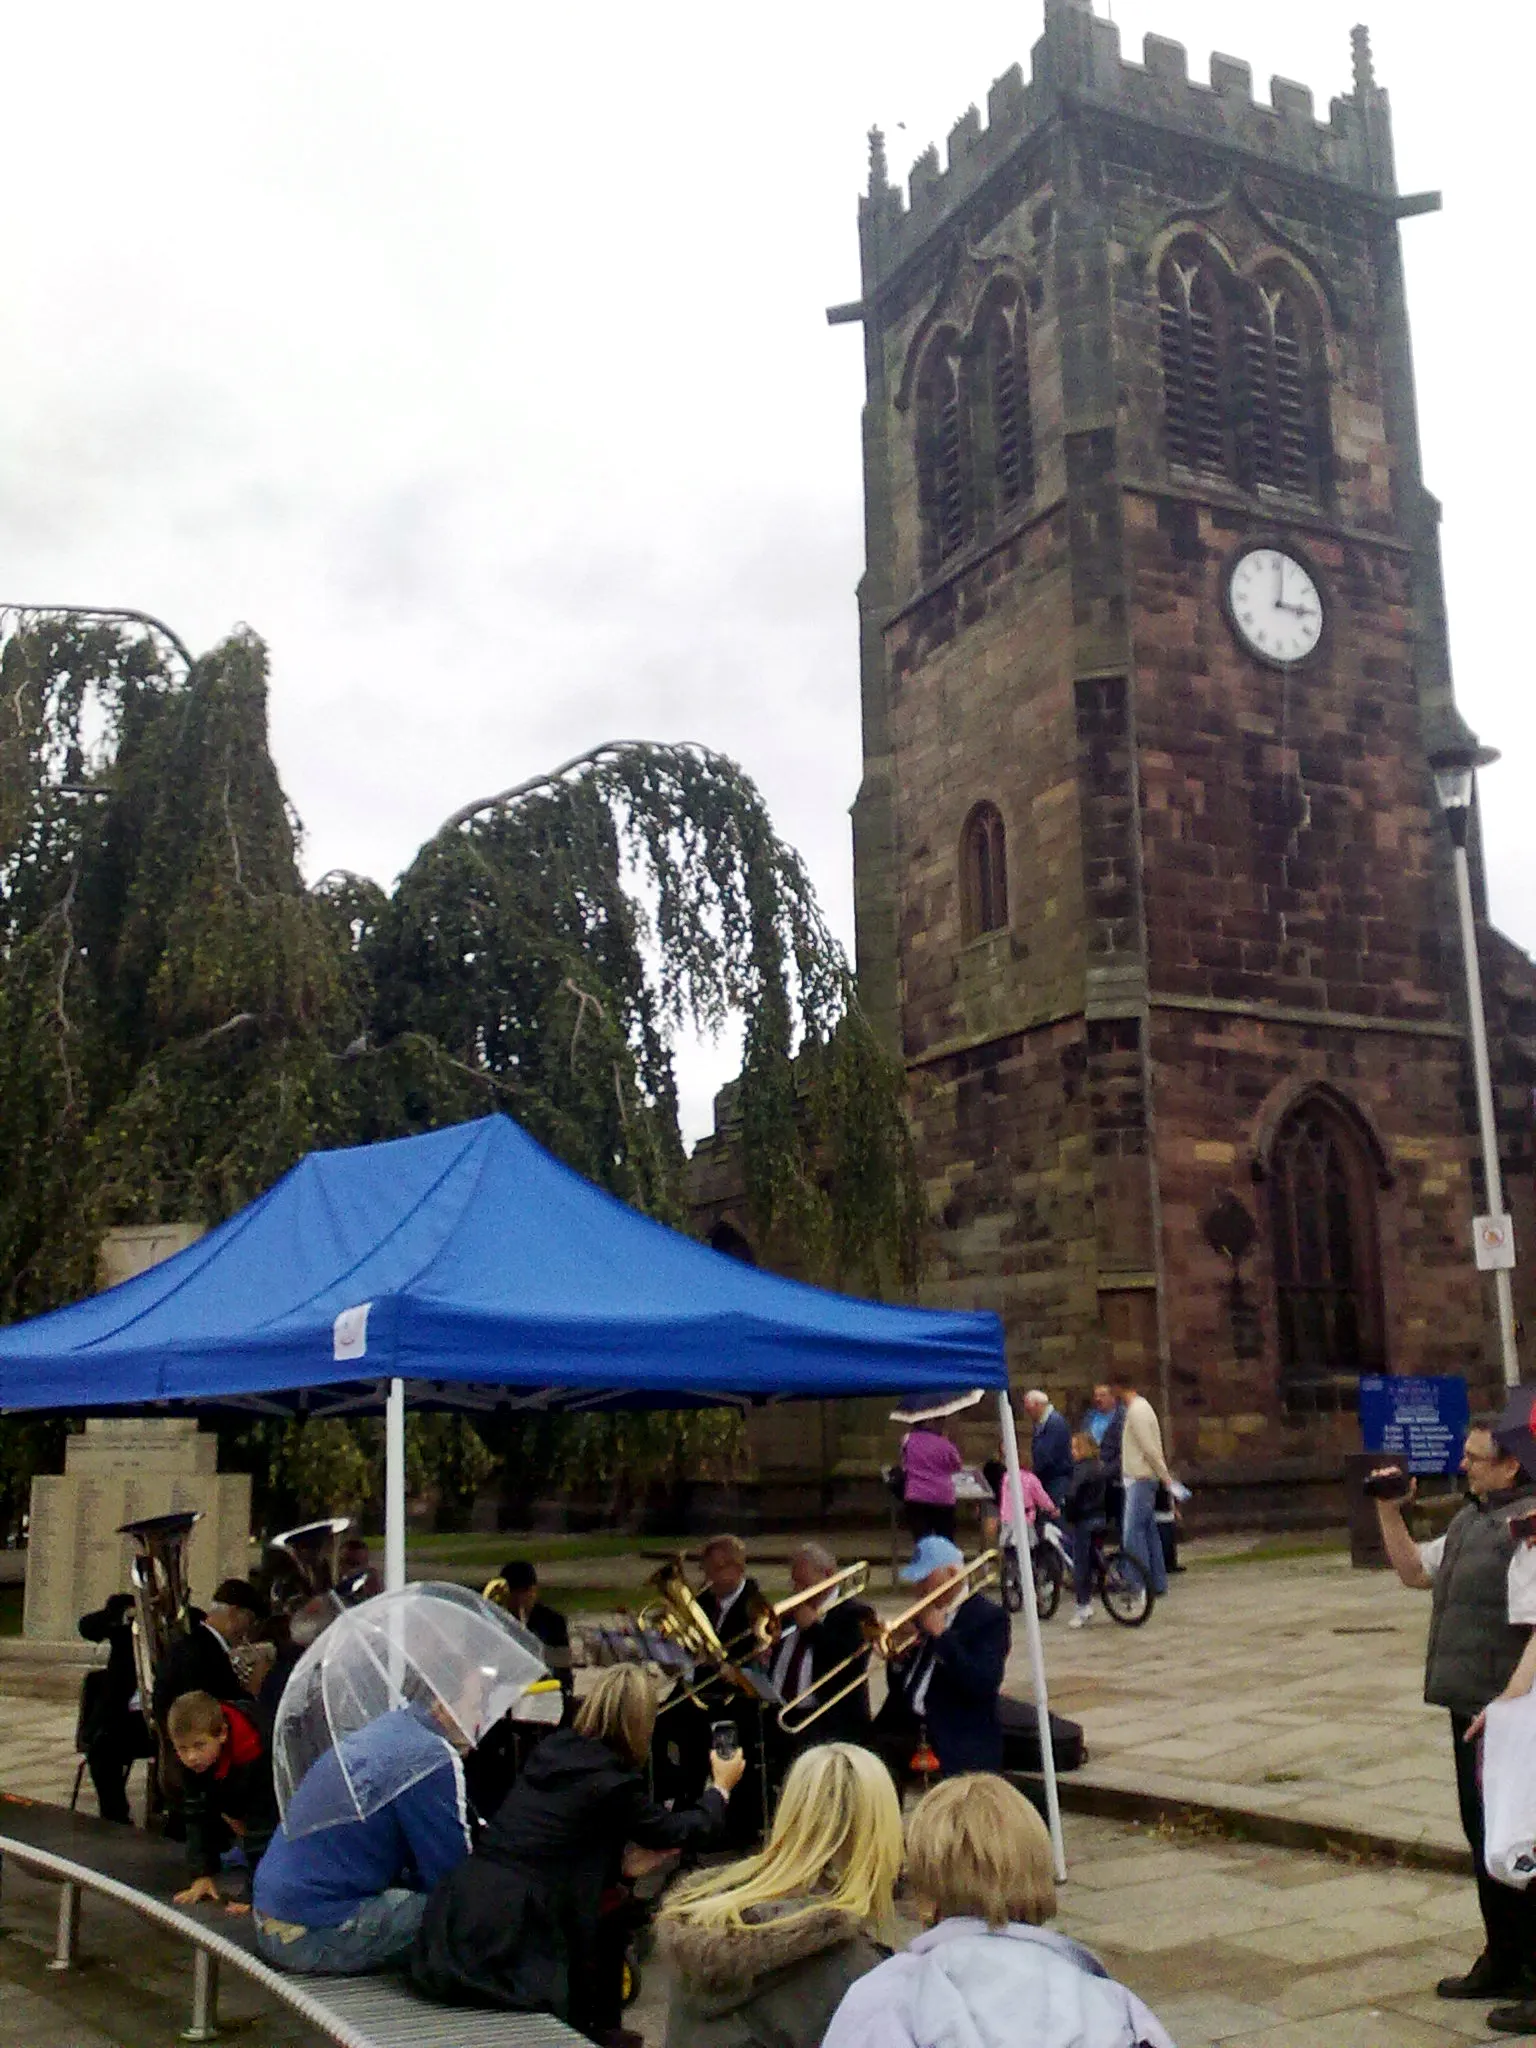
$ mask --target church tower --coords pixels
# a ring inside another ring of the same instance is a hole
[[[1427,758],[1456,730],[1433,504],[1421,479],[1398,224],[1438,202],[1397,193],[1388,110],[1362,29],[1354,33],[1353,89],[1318,120],[1310,89],[1277,77],[1257,100],[1248,64],[1218,54],[1198,82],[1179,44],[1151,35],[1137,64],[1086,0],[1049,0],[1029,79],[1012,70],[912,170],[908,197],[891,184],[878,131],[860,215],[862,297],[829,315],[864,329],[867,570],[860,586],[864,775],[854,811],[858,968],[864,1005],[904,1062],[938,1238],[929,1298],[998,1309],[1018,1385],[1042,1384],[1073,1409],[1111,1368],[1122,1368],[1161,1408],[1180,1463],[1206,1486],[1336,1479],[1362,1371],[1498,1373],[1470,1226],[1480,1204],[1449,855]],[[1534,1255],[1527,1115],[1508,1111],[1511,1206]],[[1494,975],[1531,995],[1529,963],[1485,930]]]

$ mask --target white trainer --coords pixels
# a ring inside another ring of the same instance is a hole
[[[1092,1607],[1078,1607],[1068,1624],[1071,1629],[1079,1629],[1091,1623],[1094,1618]]]

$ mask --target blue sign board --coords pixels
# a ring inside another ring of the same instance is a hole
[[[1359,1416],[1364,1450],[1402,1456],[1412,1474],[1453,1474],[1459,1471],[1470,1416],[1467,1384],[1461,1376],[1408,1377],[1393,1375],[1362,1375],[1360,1379]]]

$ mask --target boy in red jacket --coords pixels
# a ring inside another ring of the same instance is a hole
[[[237,1840],[252,1872],[266,1848],[278,1821],[268,1740],[252,1706],[222,1703],[206,1692],[192,1692],[174,1701],[167,1718],[167,1732],[187,1776],[185,1796],[186,1842],[193,1883],[174,1896],[177,1905],[224,1901],[228,1913],[245,1914],[250,1905],[221,1891],[219,1876],[223,1853]]]

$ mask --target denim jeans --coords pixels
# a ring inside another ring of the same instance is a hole
[[[1126,1481],[1122,1531],[1122,1548],[1142,1567],[1154,1595],[1161,1595],[1167,1592],[1167,1580],[1161,1543],[1154,1512],[1157,1483],[1154,1479],[1135,1479]]]
[[[384,1970],[405,1964],[427,1904],[427,1894],[397,1887],[363,1901],[350,1918],[337,1927],[310,1929],[290,1941],[266,1930],[263,1916],[257,1915],[256,1948],[263,1961],[293,1973],[349,1975]]]

